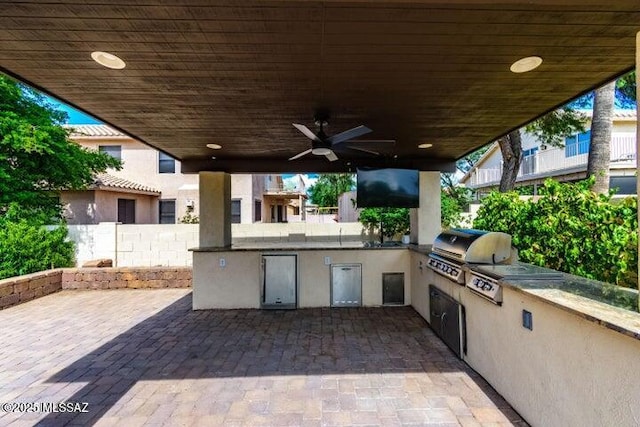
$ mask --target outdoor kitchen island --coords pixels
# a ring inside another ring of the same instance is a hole
[[[549,426],[632,426],[639,425],[640,409],[637,404],[640,396],[640,313],[628,309],[637,299],[637,291],[617,289],[613,286],[562,273],[545,280],[507,278],[497,281],[501,287],[501,300],[498,304],[472,290],[473,282],[457,283],[427,267],[429,259],[429,250],[412,250],[411,255],[412,305],[432,326],[437,323],[430,308],[430,287],[458,303],[464,315],[461,347],[463,360],[481,375],[532,425]],[[516,263],[515,268],[528,265]],[[466,275],[471,269],[465,268]]]
[[[359,242],[338,243],[326,242],[300,242],[280,243],[276,245],[260,244],[227,248],[192,248],[194,260],[194,309],[235,308],[268,308],[345,307],[392,305],[409,305],[411,301],[410,294],[410,268],[407,247],[402,245],[386,247],[365,247]],[[384,300],[391,292],[394,301]]]

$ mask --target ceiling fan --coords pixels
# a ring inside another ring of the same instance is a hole
[[[293,123],[292,125],[312,141],[312,148],[297,154],[288,160],[294,160],[304,156],[310,153],[319,156],[324,156],[330,161],[335,161],[339,159],[333,150],[337,149],[345,148],[370,153],[368,154],[381,155],[378,152],[354,146],[342,146],[341,144],[368,133],[373,132],[367,126],[361,125],[332,136],[327,136],[324,131],[323,127],[327,124],[327,120],[316,120],[316,124],[319,126],[320,130],[315,134],[308,128],[305,125]],[[361,140],[359,142],[396,142],[393,140],[365,141]]]

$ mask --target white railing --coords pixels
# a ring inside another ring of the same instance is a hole
[[[524,158],[519,169],[518,177],[524,177],[558,171],[563,171],[586,166],[588,159],[588,153],[578,154],[576,149],[572,153],[570,149],[553,147],[545,150],[540,150],[533,155]],[[629,133],[613,135],[610,147],[611,165],[628,165],[635,168],[636,150],[636,134]],[[495,168],[480,168],[473,171],[470,180],[470,186],[475,187],[499,182],[502,172],[502,167]]]

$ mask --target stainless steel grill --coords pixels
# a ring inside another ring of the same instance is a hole
[[[495,264],[508,261],[511,256],[511,236],[505,233],[491,232],[469,229],[452,229],[443,232],[437,236],[433,244],[432,252],[429,256],[428,266],[439,274],[461,285],[465,285],[465,275],[463,267],[466,264]]]
[[[545,268],[527,264],[518,264],[509,265],[473,265],[469,266],[469,271],[466,275],[466,286],[475,293],[498,305],[502,305],[502,287],[500,284],[500,280],[542,280],[546,279],[561,280],[563,277],[562,273]]]

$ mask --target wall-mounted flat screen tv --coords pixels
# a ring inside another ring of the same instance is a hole
[[[419,172],[415,170],[391,168],[357,168],[357,207],[394,207],[415,208],[419,207]]]

